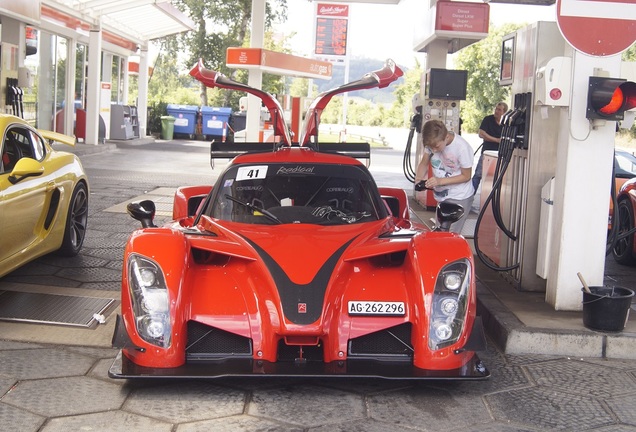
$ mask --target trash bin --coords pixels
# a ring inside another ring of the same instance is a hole
[[[246,113],[244,112],[236,112],[234,113],[233,113],[230,119],[229,124],[235,132],[237,132],[246,129]]]
[[[201,106],[202,126],[202,134],[208,136],[221,137],[225,137],[227,133],[227,125],[232,111],[231,108]]]
[[[174,127],[174,134],[187,134],[191,140],[194,138],[195,130],[197,121],[197,117],[199,110],[198,106],[181,105],[173,104],[167,104],[167,111],[169,115],[175,118]]]
[[[173,140],[174,130],[175,117],[171,116],[161,116],[161,133],[162,139],[167,140]]]

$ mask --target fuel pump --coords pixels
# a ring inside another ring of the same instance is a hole
[[[502,118],[504,125],[502,139],[498,152],[485,151],[484,156],[480,212],[477,219],[474,240],[478,257],[489,267],[494,269],[515,288],[524,291],[545,292],[547,280],[537,272],[537,263],[550,262],[549,248],[538,240],[543,237],[551,238],[552,232],[539,225],[545,204],[541,196],[542,188],[556,175],[557,151],[561,138],[561,126],[567,117],[567,108],[570,103],[571,74],[568,59],[570,52],[555,22],[537,22],[503,37],[500,85],[510,85],[513,98],[510,111]]]
[[[492,187],[484,202],[478,215],[475,228],[474,241],[476,253],[483,263],[488,267],[497,271],[510,271],[519,267],[519,261],[503,266],[497,265],[490,259],[485,256],[479,245],[479,231],[485,212],[490,208],[495,222],[503,234],[513,242],[518,241],[518,222],[509,227],[502,216],[501,211],[503,203],[501,194],[504,177],[513,158],[514,148],[527,149],[527,142],[526,138],[529,112],[528,105],[532,99],[532,93],[523,93],[515,95],[514,107],[502,116],[502,134],[499,146],[497,161],[494,172]]]
[[[413,138],[417,136],[417,144],[421,142],[419,135],[425,122],[432,120],[440,120],[445,124],[448,130],[460,134],[460,100],[466,100],[467,76],[467,70],[452,70],[431,68],[426,74],[424,85],[419,94],[414,95],[412,102],[413,112],[408,139],[403,160],[403,169],[405,176],[410,182],[414,182],[416,167],[423,156],[421,144],[416,146],[415,164],[411,159]],[[425,201],[419,203],[427,208],[434,208],[437,204],[432,191],[425,191]]]

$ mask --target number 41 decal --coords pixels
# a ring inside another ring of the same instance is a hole
[[[268,167],[266,164],[261,166],[247,166],[238,168],[237,172],[236,181],[247,180],[263,179],[267,177],[266,176]]]

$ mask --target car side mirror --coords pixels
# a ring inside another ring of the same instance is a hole
[[[8,178],[11,183],[15,184],[24,179],[30,177],[36,177],[42,175],[44,172],[44,168],[43,164],[34,159],[26,157],[24,157],[19,160],[16,163]]]
[[[437,204],[436,212],[436,216],[439,223],[439,227],[441,231],[449,231],[451,224],[458,221],[464,214],[464,210],[462,206],[458,204],[445,202],[441,202]]]
[[[145,200],[138,202],[132,202],[127,205],[127,212],[132,218],[141,222],[143,228],[156,227],[156,226],[153,222],[156,210],[156,207],[154,202],[150,200]]]

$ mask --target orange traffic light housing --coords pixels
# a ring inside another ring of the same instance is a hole
[[[613,121],[619,121],[624,119],[624,112],[636,107],[636,83],[622,79],[590,76],[589,81],[587,107],[586,114],[586,118],[591,119],[601,119]]]

